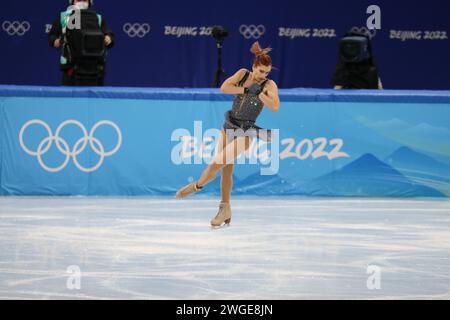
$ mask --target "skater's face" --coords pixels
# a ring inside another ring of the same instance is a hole
[[[268,74],[271,72],[271,66],[257,65],[259,66],[253,65],[253,74],[256,80],[259,82],[264,80],[267,79]]]

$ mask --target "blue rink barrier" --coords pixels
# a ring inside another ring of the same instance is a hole
[[[80,88],[0,86],[0,195],[173,195],[179,187],[199,177],[216,152],[215,146],[225,113],[231,106],[232,96],[222,94],[216,89],[118,88]],[[275,129],[272,142],[254,139],[249,150],[238,158],[234,170],[234,183],[233,194],[259,195],[356,196],[383,197],[450,197],[450,91],[391,91],[303,89],[280,89],[281,106],[276,114],[265,108],[257,122],[261,127]],[[217,195],[220,191],[220,176],[202,190],[202,194]]]

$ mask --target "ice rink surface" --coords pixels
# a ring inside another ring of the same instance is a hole
[[[208,222],[217,212],[219,199],[195,197],[184,201],[170,198],[125,197],[121,198],[101,197],[0,197],[0,299],[450,299],[450,200],[428,200],[313,198],[234,198],[232,203],[233,217],[230,227],[212,230]]]

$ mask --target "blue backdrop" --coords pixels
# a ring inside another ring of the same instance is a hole
[[[212,84],[216,63],[216,49],[214,41],[209,35],[211,25],[221,24],[229,30],[230,36],[226,39],[224,49],[224,69],[229,76],[241,67],[250,67],[252,55],[248,50],[253,41],[258,40],[265,46],[272,45],[274,64],[278,69],[271,76],[282,88],[297,87],[329,87],[329,80],[336,63],[338,38],[346,31],[355,26],[362,27],[366,25],[368,5],[377,4],[381,9],[381,28],[373,38],[374,50],[383,83],[387,88],[406,89],[448,89],[450,82],[450,18],[450,2],[445,0],[374,1],[358,0],[333,1],[319,0],[242,1],[230,0],[222,3],[202,0],[190,1],[135,0],[123,1],[96,0],[95,7],[108,22],[116,35],[116,46],[109,52],[107,85],[118,86],[179,87],[208,87]],[[47,45],[46,29],[67,6],[67,1],[42,0],[38,1],[5,1],[0,12],[0,57],[0,84],[26,84],[59,85],[61,76],[58,69],[58,52]]]
[[[222,125],[224,112],[230,108],[232,97],[211,89],[149,89],[10,87],[0,87],[0,194],[93,195],[174,195],[177,189],[199,176],[213,156],[218,130]],[[319,89],[283,89],[280,96],[282,102],[278,113],[272,113],[266,108],[258,119],[259,126],[280,130],[270,144],[255,140],[249,152],[238,159],[234,172],[234,194],[263,195],[440,197],[450,197],[450,92],[370,91],[342,91]],[[220,178],[204,187],[201,194],[220,194]]]

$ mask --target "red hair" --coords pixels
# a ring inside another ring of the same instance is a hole
[[[250,50],[251,52],[255,54],[255,58],[252,64],[256,66],[256,67],[260,65],[267,66],[271,66],[272,64],[272,60],[270,56],[267,54],[273,49],[269,47],[265,48],[261,48],[257,40],[252,46]]]

